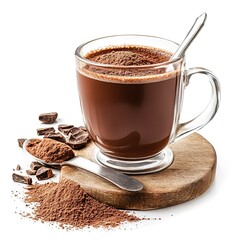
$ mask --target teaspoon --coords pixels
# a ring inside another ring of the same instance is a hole
[[[183,56],[185,52],[195,38],[202,28],[203,27],[207,17],[207,14],[205,13],[203,13],[196,19],[193,25],[186,36],[182,42],[179,46],[175,53],[171,56],[170,61],[171,61]]]
[[[24,142],[23,147],[24,151],[33,158],[40,163],[44,165],[56,167],[59,166],[66,166],[66,165],[75,167],[83,169],[95,174],[107,180],[122,189],[129,191],[133,191],[133,192],[142,190],[143,189],[143,185],[141,182],[134,178],[124,174],[120,172],[107,167],[101,166],[89,160],[82,157],[75,157],[67,161],[66,161],[59,163],[47,163],[43,160],[38,158],[33,155],[27,150],[27,146],[29,142],[34,139],[29,139]]]

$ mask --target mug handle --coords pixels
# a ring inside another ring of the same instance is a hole
[[[176,131],[175,137],[174,141],[178,140],[194,132],[195,132],[203,127],[211,120],[212,120],[216,113],[219,107],[220,99],[220,84],[216,76],[210,71],[204,68],[196,67],[198,68],[190,68],[186,73],[187,86],[190,81],[191,77],[195,74],[202,74],[207,75],[209,82],[211,86],[211,96],[208,104],[206,108],[196,117],[186,122],[178,124]]]

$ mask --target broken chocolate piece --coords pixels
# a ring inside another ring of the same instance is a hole
[[[54,123],[58,116],[58,113],[56,112],[51,112],[49,113],[44,113],[39,115],[39,120],[44,123],[46,124],[50,124]]]
[[[37,162],[32,162],[30,165],[30,169],[33,170],[37,170],[43,166],[41,163]]]
[[[16,167],[17,172],[18,171],[21,170],[21,166],[18,164]]]
[[[20,139],[18,139],[18,143],[19,147],[21,147],[22,149],[23,145],[23,143],[28,139],[22,138]]]
[[[66,143],[72,148],[78,150],[82,148],[87,144],[90,139],[88,132],[86,131],[84,127],[74,127],[70,129],[69,132]]]
[[[35,175],[37,171],[38,170],[29,169],[25,171],[27,172],[26,173],[29,175]]]
[[[81,127],[72,127],[69,131],[68,133],[74,135],[74,136],[84,133],[82,132],[88,133],[85,127],[79,126]]]
[[[49,127],[47,128],[38,128],[37,131],[38,136],[39,135],[43,135],[47,133],[54,132],[55,132],[55,129],[53,127]]]
[[[50,138],[60,142],[65,143],[66,141],[65,137],[59,132],[55,133],[56,132],[49,132],[51,133],[46,133],[44,136],[44,138]]]
[[[26,184],[31,185],[32,183],[32,178],[28,177],[29,176],[24,176],[14,173],[13,172],[12,177],[13,181]]]
[[[38,169],[36,173],[36,176],[38,180],[45,180],[50,178],[53,177],[53,173],[51,169],[50,168],[42,167]]]
[[[68,135],[70,129],[74,127],[74,125],[62,124],[61,123],[58,127],[58,130],[63,133],[63,134]]]

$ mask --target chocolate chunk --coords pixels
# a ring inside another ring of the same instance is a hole
[[[63,133],[63,134],[68,135],[70,129],[74,127],[74,125],[62,124],[61,123],[58,127],[58,130]]]
[[[13,172],[12,177],[13,181],[26,184],[31,185],[32,183],[32,178],[28,177],[29,176],[24,176],[14,173]]]
[[[18,143],[19,147],[21,147],[22,149],[23,145],[23,143],[28,139],[22,138],[20,139],[18,139]]]
[[[69,132],[66,143],[72,148],[78,150],[82,148],[87,144],[90,139],[88,132],[82,127],[73,127]]]
[[[49,132],[51,133],[46,133],[44,136],[44,138],[50,138],[60,142],[65,143],[66,141],[65,137],[60,133],[59,132],[55,133],[56,132]]]
[[[17,172],[18,171],[21,170],[21,166],[18,164],[16,167]]]
[[[81,126],[79,127],[73,127],[70,129],[69,130],[68,134],[72,134],[72,135],[76,136],[80,134],[80,136],[83,132],[88,133],[85,127]]]
[[[47,128],[38,128],[37,131],[38,136],[39,135],[43,135],[47,133],[54,132],[55,132],[55,129],[53,127],[49,127]]]
[[[34,161],[36,162],[32,162],[30,165],[30,169],[33,170],[37,170],[43,166],[41,163]]]
[[[27,172],[26,173],[29,175],[36,175],[37,170],[29,169],[25,171]]]
[[[45,180],[50,178],[53,177],[53,173],[51,169],[50,168],[42,167],[38,169],[36,173],[36,176],[38,180]]]
[[[49,124],[50,124],[54,123],[58,116],[58,113],[56,112],[51,112],[49,113],[44,113],[39,115],[39,120],[44,123]]]

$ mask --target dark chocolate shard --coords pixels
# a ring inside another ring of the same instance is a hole
[[[66,143],[72,148],[76,150],[78,150],[86,146],[86,144],[90,141],[90,137],[88,133],[84,127],[74,127],[70,129],[69,132]]]
[[[46,133],[44,136],[44,138],[50,138],[57,141],[64,143],[66,142],[66,140],[64,136],[59,132],[49,132],[51,133]]]
[[[53,177],[53,173],[51,169],[46,167],[42,167],[38,169],[36,173],[36,176],[38,180],[45,180],[50,178]]]
[[[66,135],[68,135],[70,129],[74,127],[74,125],[62,124],[61,124],[58,126],[58,130],[62,133]]]
[[[38,136],[39,135],[43,135],[47,133],[55,132],[55,129],[52,127],[49,127],[45,128],[38,128],[37,131]]]
[[[87,133],[88,133],[85,127],[81,126],[79,127],[73,127],[69,130],[68,134],[69,134],[76,135],[74,136],[84,133],[82,132]]]
[[[41,163],[35,161],[30,164],[30,169],[33,170],[37,170],[43,166]]]
[[[17,163],[16,170],[19,171],[21,170],[21,166],[18,164]]]
[[[26,172],[28,175],[36,175],[37,170],[31,169],[27,169]]]
[[[20,175],[15,173],[13,173],[12,176],[13,181],[26,184],[29,185],[33,184],[32,183],[32,178],[31,178],[27,176]]]
[[[18,139],[18,143],[19,147],[21,147],[22,149],[23,145],[23,143],[28,139],[23,138],[19,138],[21,139]]]
[[[51,112],[49,113],[44,113],[39,115],[39,120],[44,123],[47,124],[51,124],[55,122],[58,116],[58,113],[56,112]]]

